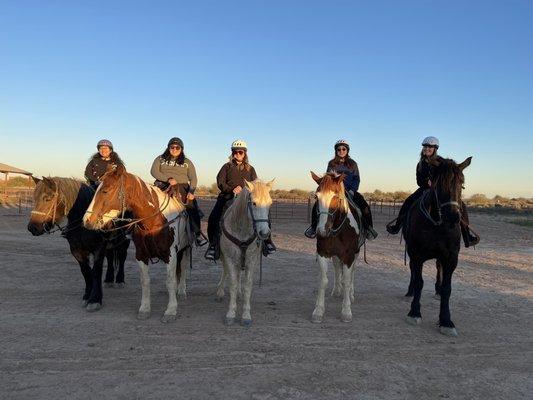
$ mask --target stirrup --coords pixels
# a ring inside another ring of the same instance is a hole
[[[201,232],[200,232],[196,235],[195,242],[195,243],[197,247],[201,247],[207,244],[208,242],[208,241],[205,235]]]
[[[317,234],[316,232],[316,228],[312,228],[314,227],[312,225],[308,227],[304,233],[304,234],[306,237],[311,239],[316,238]]]
[[[210,246],[211,247],[208,247],[204,255],[204,259],[205,258],[208,260],[215,261],[216,251],[216,249],[215,248]]]
[[[386,225],[386,229],[389,234],[398,234],[401,229],[401,224],[398,223],[398,219],[397,218],[391,221]]]

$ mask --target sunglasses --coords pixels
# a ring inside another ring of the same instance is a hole
[[[245,151],[241,150],[236,150],[232,152],[235,156],[235,154],[241,155],[244,155],[245,153]]]
[[[347,151],[347,148],[343,147],[339,147],[337,150],[337,152]]]
[[[178,150],[182,148],[179,146],[173,145],[175,146],[170,146],[169,149],[174,150]]]

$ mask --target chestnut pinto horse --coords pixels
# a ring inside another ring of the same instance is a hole
[[[245,186],[225,212],[221,222],[222,228],[222,235],[220,241],[221,257],[224,268],[218,287],[217,294],[218,301],[224,297],[224,284],[227,276],[230,280],[230,298],[228,310],[225,319],[225,324],[229,325],[235,323],[237,303],[237,296],[240,291],[241,274],[244,273],[243,298],[241,325],[248,327],[252,324],[250,301],[253,283],[253,274],[259,265],[262,251],[262,241],[269,237],[271,232],[269,222],[269,211],[272,201],[270,192],[274,181],[266,183],[256,179],[253,183],[245,181]]]
[[[58,230],[62,231],[62,235],[68,241],[71,253],[78,263],[85,281],[85,289],[82,304],[89,311],[95,311],[101,308],[102,300],[102,290],[101,273],[104,258],[107,258],[107,271],[105,281],[108,286],[113,286],[115,278],[115,267],[118,267],[116,282],[118,287],[122,287],[124,283],[124,267],[129,241],[122,230],[118,230],[110,235],[105,235],[99,232],[92,231],[83,227],[82,218],[94,195],[94,190],[87,185],[77,180],[70,178],[54,177],[41,179],[34,178],[36,185],[34,192],[34,208],[31,213],[28,229],[35,237]],[[67,223],[62,228],[58,225],[66,219]],[[93,265],[91,268],[90,255],[93,255]]]
[[[327,274],[328,266],[328,260],[332,259],[335,270],[335,277],[332,295],[338,297],[342,295],[343,299],[341,313],[341,321],[346,322],[352,321],[351,304],[354,300],[354,288],[355,266],[359,253],[360,248],[364,242],[364,237],[361,233],[362,220],[360,210],[346,198],[343,181],[344,175],[331,172],[320,177],[311,171],[312,178],[317,182],[318,186],[316,193],[318,204],[319,219],[317,227],[317,259],[320,269],[319,287],[315,308],[312,315],[311,321],[315,323],[322,322],[325,310],[325,293],[328,282]]]
[[[414,203],[410,210],[403,228],[403,232],[410,261],[411,277],[408,294],[413,293],[413,298],[406,322],[415,325],[421,324],[420,299],[423,286],[422,269],[424,261],[436,258],[438,271],[437,276],[436,291],[440,296],[439,328],[441,333],[450,336],[457,336],[457,331],[450,317],[449,302],[451,291],[451,279],[458,262],[461,235],[460,226],[461,195],[464,182],[463,170],[470,165],[472,156],[459,164],[450,159],[431,162],[434,167],[432,182],[432,187],[426,191],[420,199]]]
[[[109,169],[104,175],[93,199],[84,216],[84,223],[87,228],[107,231],[115,229],[112,224],[116,221],[124,221],[123,215],[127,210],[134,216],[125,226],[133,227],[132,238],[136,248],[135,256],[140,269],[140,278],[142,290],[141,303],[137,316],[138,319],[148,319],[151,313],[150,292],[150,278],[147,264],[154,259],[158,259],[166,264],[167,274],[166,284],[169,298],[167,307],[161,321],[166,323],[175,320],[177,312],[177,304],[176,291],[181,295],[185,296],[185,265],[181,265],[181,261],[186,250],[190,249],[190,236],[188,230],[188,223],[184,205],[178,199],[170,196],[156,187],[146,183],[136,176],[127,172],[121,164],[114,169]],[[177,274],[180,274],[180,284],[177,288]]]

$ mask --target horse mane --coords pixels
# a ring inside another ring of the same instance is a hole
[[[272,203],[272,199],[270,195],[270,188],[268,184],[258,179],[252,182],[254,187],[253,194],[253,201],[259,206],[270,206]]]
[[[83,183],[82,181],[73,178],[57,177],[50,177],[49,180],[53,181],[57,188],[59,195],[59,197],[65,206],[65,215],[69,213],[77,199],[79,194],[80,188]],[[43,180],[43,184],[36,186],[34,195],[36,200],[42,195],[43,195],[48,187]]]
[[[452,159],[446,159],[441,159],[439,165],[434,169],[435,179],[441,187],[443,191],[456,194],[456,198],[460,199],[461,196],[462,186],[464,183],[464,175],[456,162]]]

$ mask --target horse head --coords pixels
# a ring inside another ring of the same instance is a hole
[[[27,228],[34,236],[38,236],[50,231],[54,225],[58,224],[65,216],[65,204],[62,198],[58,182],[53,178],[46,178],[40,179],[32,177],[36,185],[34,192],[34,208],[31,212],[30,220]]]
[[[345,175],[330,172],[320,177],[311,171],[311,175],[313,179],[318,185],[316,193],[318,204],[319,219],[317,227],[317,235],[323,237],[329,236],[334,232],[335,228],[341,225],[349,210],[348,202],[345,195],[345,188],[343,182]]]
[[[111,224],[116,219],[126,211],[128,206],[128,194],[126,190],[126,180],[129,174],[126,171],[123,165],[114,166],[109,164],[106,172],[101,178],[101,182],[83,218],[84,226],[89,229],[103,229]]]
[[[453,159],[445,159],[435,160],[430,163],[434,168],[432,180],[432,188],[435,194],[436,204],[443,221],[452,224],[457,224],[461,216],[461,199],[462,191],[465,180],[463,170],[471,164],[472,157],[467,157],[462,163],[458,164]]]
[[[274,180],[266,183],[259,180],[249,182],[245,180],[245,185],[250,194],[248,205],[250,210],[255,229],[259,238],[263,240],[269,237],[271,233],[269,222],[269,212],[272,202],[270,191],[273,186]]]

